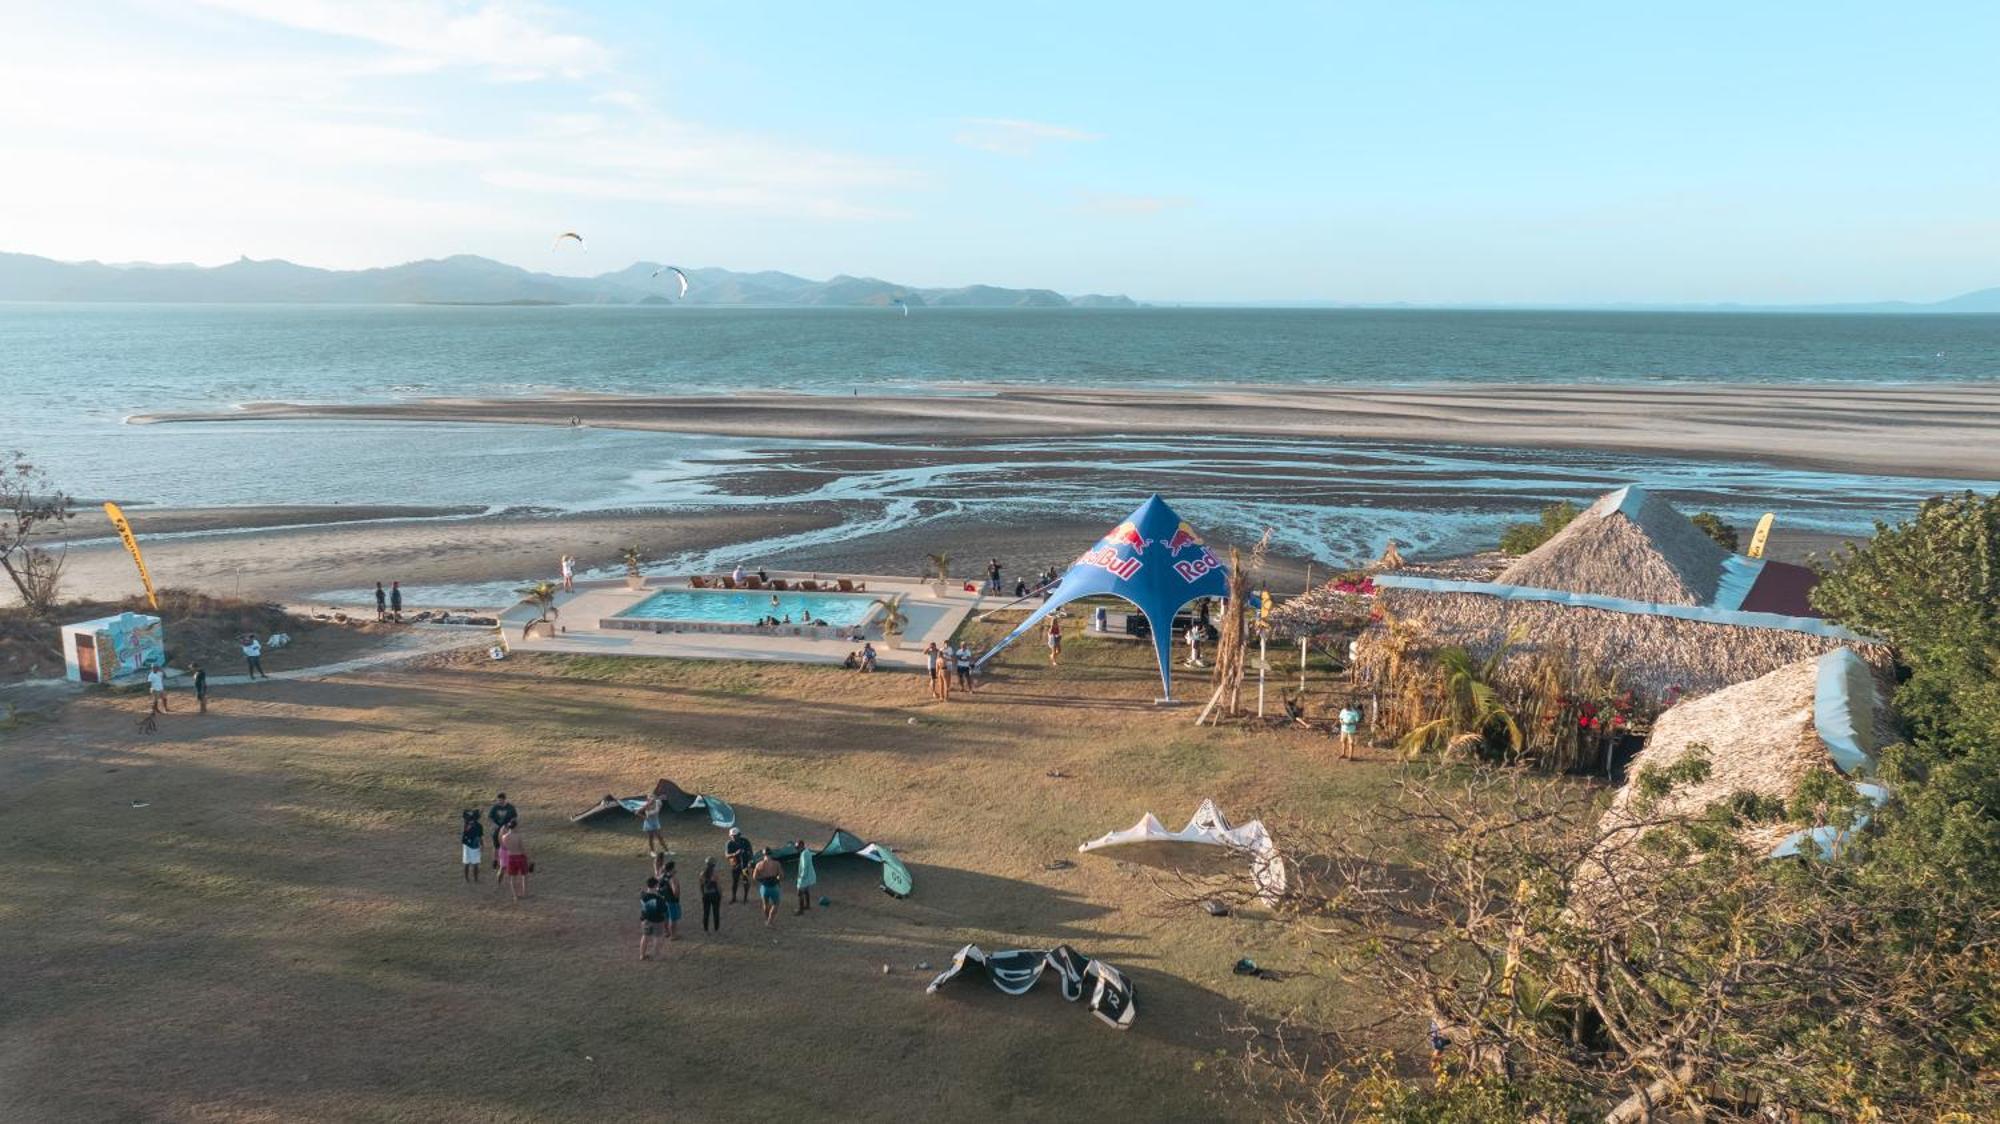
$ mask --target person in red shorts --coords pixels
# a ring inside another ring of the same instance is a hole
[[[503,856],[502,877],[511,880],[515,900],[519,900],[526,895],[528,876],[531,870],[531,863],[525,848],[524,838],[517,822],[510,822],[502,830],[497,842]]]

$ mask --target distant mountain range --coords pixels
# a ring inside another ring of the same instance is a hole
[[[280,260],[257,261],[246,258],[216,267],[174,264],[63,262],[31,255],[0,253],[0,301],[519,304],[685,304],[715,306],[889,307],[899,300],[912,307],[1131,308],[1137,305],[1125,296],[1088,295],[1068,297],[1048,289],[1014,289],[977,285],[954,288],[918,288],[872,278],[841,275],[822,282],[773,271],[743,273],[717,268],[686,268],[691,285],[683,303],[672,298],[679,287],[671,275],[652,277],[661,264],[644,262],[587,279],[533,272],[471,254],[364,270],[327,270]]]

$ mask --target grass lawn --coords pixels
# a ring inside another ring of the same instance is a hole
[[[1231,815],[1340,817],[1381,798],[1395,770],[1382,759],[1339,765],[1325,737],[1297,730],[1194,729],[1193,706],[1159,709],[1148,647],[1070,634],[1062,669],[1024,639],[980,692],[937,705],[916,676],[782,665],[565,658],[447,659],[380,672],[222,691],[205,718],[176,709],[151,737],[136,733],[140,698],[96,693],[0,732],[0,1119],[544,1121],[656,1115],[703,1119],[1257,1118],[1267,1111],[1236,1084],[1228,1025],[1250,1010],[1359,1010],[1367,1001],[1311,976],[1272,982],[1231,975],[1240,955],[1280,969],[1308,962],[1274,924],[1165,908],[1151,871],[1074,853],[1077,844],[1154,811],[1174,827],[1207,795]],[[880,894],[873,863],[838,859],[820,867],[831,907],[763,929],[750,905],[727,906],[720,936],[700,932],[693,874],[725,841],[700,815],[668,820],[689,901],[682,937],[656,962],[637,961],[637,895],[649,867],[636,820],[575,828],[567,819],[605,793],[636,794],[660,776],[731,801],[752,840],[823,839],[835,824],[895,848],[916,879],[906,901]],[[1120,1034],[1061,1000],[1051,982],[1018,999],[971,980],[929,997],[923,986],[969,940],[990,949],[1067,943],[1119,966],[1137,985],[1138,1023]],[[486,805],[498,789],[515,799],[538,871],[525,902],[460,882],[457,811]]]

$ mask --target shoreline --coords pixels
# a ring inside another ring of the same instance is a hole
[[[1180,433],[1533,449],[1601,450],[1711,459],[1749,459],[1782,466],[1891,475],[2000,479],[2000,382],[1881,386],[1681,383],[1645,387],[1626,384],[1496,384],[1395,387],[1252,387],[1167,391],[999,386],[975,393],[854,397],[770,392],[728,395],[636,396],[581,392],[512,398],[431,398],[395,402],[330,404],[253,402],[226,411],[140,412],[126,418],[133,425],[236,421],[367,421],[567,427],[572,416],[588,427],[781,440],[925,441],[938,444],[1017,438],[1152,436]]]

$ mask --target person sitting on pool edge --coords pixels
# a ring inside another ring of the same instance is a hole
[[[861,665],[856,652],[851,651],[847,653],[842,665],[844,669],[851,670],[859,669]]]

